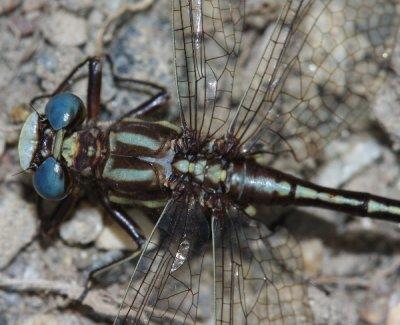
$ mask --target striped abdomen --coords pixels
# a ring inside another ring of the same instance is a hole
[[[232,164],[229,171],[226,183],[228,187],[228,192],[235,200],[245,203],[255,203],[277,205],[286,205],[309,206],[325,208],[333,210],[341,211],[360,216],[369,216],[378,219],[382,219],[396,221],[400,221],[400,202],[366,193],[333,189],[317,185],[283,173],[273,169],[261,166],[251,161],[247,161],[239,164]]]

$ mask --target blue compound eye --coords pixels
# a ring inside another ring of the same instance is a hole
[[[68,126],[74,123],[79,123],[83,121],[85,113],[84,105],[80,98],[70,93],[60,93],[51,98],[46,105],[45,110],[45,114],[51,126],[55,130],[59,130]]]
[[[60,200],[66,197],[69,193],[71,187],[71,183],[69,175],[67,175],[60,163],[56,161],[53,157],[49,157],[38,167],[33,177],[33,184],[35,189],[39,195],[46,199],[51,200]]]

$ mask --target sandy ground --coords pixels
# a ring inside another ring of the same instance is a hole
[[[95,51],[97,35],[104,23],[125,1],[88,0],[82,1],[66,0],[52,1],[48,0],[16,1],[0,1],[0,278],[0,324],[87,324],[109,322],[115,314],[121,296],[132,271],[132,265],[128,264],[111,271],[89,294],[83,305],[74,302],[81,292],[85,272],[99,259],[114,253],[127,245],[127,239],[121,238],[115,226],[100,210],[87,203],[81,204],[71,220],[50,238],[39,237],[39,219],[37,215],[37,198],[30,184],[30,174],[20,174],[16,144],[21,124],[29,112],[26,105],[33,96],[53,90],[73,66]],[[266,213],[286,216],[285,223],[302,246],[307,277],[312,277],[314,285],[310,285],[310,301],[317,322],[323,324],[400,324],[400,233],[396,224],[352,217],[345,214],[317,209],[269,209]],[[383,90],[365,113],[368,121],[363,133],[347,134],[330,144],[318,159],[303,166],[290,166],[288,171],[301,174],[320,184],[372,193],[393,198],[399,197],[400,191],[398,159],[396,154],[399,122],[395,105],[399,86],[394,76],[383,83]],[[166,86],[172,95],[170,111],[159,114],[174,121],[177,117],[172,48],[170,25],[170,5],[168,1],[156,1],[152,7],[140,13],[126,16],[126,20],[109,37],[108,51],[113,57],[119,73],[156,81]],[[277,14],[276,0],[262,3],[255,1],[249,12],[245,43],[260,46],[265,38],[264,34]],[[144,98],[141,94],[119,95],[105,72],[103,99],[108,111],[105,116],[116,116],[127,107],[135,106]],[[77,94],[85,94],[84,80],[73,86]],[[250,50],[242,67],[254,59],[255,52]],[[136,218],[143,213],[135,210],[133,214]],[[320,289],[322,284],[328,294]],[[283,161],[281,169],[287,167]]]

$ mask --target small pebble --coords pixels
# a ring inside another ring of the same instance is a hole
[[[82,206],[77,209],[71,219],[63,223],[60,227],[60,235],[62,239],[66,242],[71,245],[76,245],[78,244],[85,245],[95,241],[103,229],[103,225],[102,216],[98,209],[94,207],[88,206]]]
[[[38,54],[37,59],[37,63],[35,66],[35,72],[37,76],[43,80],[41,86],[51,93],[54,90],[77,64],[83,60],[84,56],[82,52],[76,47],[63,46],[56,49],[47,49]]]
[[[101,233],[97,239],[95,244],[97,248],[105,250],[136,250],[137,246],[133,242],[131,238],[115,223],[111,223],[106,225]]]
[[[324,254],[324,249],[322,241],[319,239],[309,239],[311,240],[302,241],[301,243],[304,266],[306,272],[308,276],[314,277],[318,275],[321,271],[322,266],[322,262]]]
[[[377,95],[373,108],[374,115],[378,121],[381,126],[389,136],[392,141],[393,150],[400,151],[400,109],[399,111],[398,106],[400,99],[400,83],[398,78],[393,78],[388,80],[380,90]]]
[[[390,307],[387,318],[386,324],[389,325],[396,325],[400,324],[400,303],[398,303],[395,305]]]
[[[360,323],[367,324],[385,324],[385,316],[383,312],[382,314],[382,310],[386,309],[386,299],[383,297],[379,297],[373,301],[369,302],[366,302],[359,310],[361,321]],[[394,324],[398,325],[399,323],[397,322],[391,324],[395,325]],[[390,323],[386,322],[386,325]]]
[[[21,4],[22,0],[0,0],[0,15],[8,13],[15,9],[15,8]]]
[[[47,0],[25,0],[22,6],[23,13],[24,12],[29,12],[33,11],[38,10],[45,6]]]
[[[60,0],[61,5],[66,9],[73,12],[78,12],[82,10],[90,9],[93,5],[93,0]]]
[[[12,189],[3,187],[0,191],[0,268],[6,266],[23,247],[32,240],[37,231],[38,221],[36,214],[35,205],[25,201],[19,193],[15,193]]]
[[[59,11],[52,14],[46,19],[42,25],[42,30],[46,39],[54,45],[65,46],[79,46],[84,44],[87,40],[87,26],[85,20],[65,11]]]
[[[24,104],[19,104],[21,105],[17,105],[11,108],[9,115],[10,119],[11,119],[12,123],[19,124],[24,123],[24,122],[30,114],[32,111],[29,107],[28,105]]]
[[[312,309],[315,318],[313,324],[344,324],[348,325],[353,324],[358,324],[358,315],[356,303],[349,296],[344,294],[343,291],[333,290],[327,295],[314,286],[309,286],[310,305]]]
[[[374,140],[370,138],[357,138],[355,139],[349,139],[346,141],[336,141],[331,144],[327,150],[337,150],[338,156],[330,159],[326,165],[322,167],[314,181],[320,185],[332,187],[339,187],[343,185],[364,168],[376,160],[382,155],[382,151],[380,145]]]
[[[42,313],[33,315],[29,317],[25,317],[25,318],[18,321],[19,324],[32,325],[59,324],[67,325],[82,324],[87,323],[78,315],[66,312],[62,314],[46,314]]]
[[[33,34],[35,27],[34,22],[28,19],[24,16],[19,15],[17,16],[13,16],[10,20],[10,28],[14,31],[17,36],[21,37],[25,37],[30,36]]]
[[[4,154],[6,143],[6,138],[3,132],[0,129],[0,157]]]
[[[97,248],[107,250],[116,250],[120,249],[131,250],[137,250],[137,245],[133,241],[127,234],[119,225],[114,222],[110,221],[109,217],[105,216],[107,217],[107,222],[105,227],[103,231],[98,238],[95,244]],[[127,211],[129,215],[134,217],[135,222],[140,226],[142,232],[146,239],[149,237],[154,227],[154,225],[144,214],[141,210],[135,209]]]

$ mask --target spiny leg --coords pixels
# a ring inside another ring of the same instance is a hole
[[[38,209],[38,213],[41,218],[41,230],[42,234],[46,235],[50,235],[69,214],[74,210],[79,199],[79,192],[75,191],[68,196],[57,204],[56,208],[53,210],[49,216],[45,216],[43,205],[44,200],[39,196]]]
[[[109,55],[104,56],[110,66],[111,71],[113,80],[117,87],[126,89],[130,90],[134,90],[135,86],[143,86],[148,87],[153,89],[157,92],[151,95],[151,98],[150,98],[138,106],[132,109],[125,113],[116,120],[119,121],[125,118],[129,117],[144,116],[153,112],[163,107],[165,107],[169,100],[169,95],[164,87],[157,84],[149,81],[132,78],[123,77],[118,75],[115,71],[114,66],[112,59]]]
[[[87,100],[87,114],[88,112],[87,119],[90,121],[96,121],[100,113],[101,96],[102,74],[102,64],[101,59],[97,58],[93,58],[88,61],[89,70],[88,77]]]
[[[59,93],[63,91],[69,86],[70,86],[70,82],[75,74],[93,57],[88,57],[74,67],[70,72],[57,87],[52,93],[41,94],[41,95],[36,96],[30,100],[30,105],[34,106],[35,102],[42,99],[51,97],[58,93]]]
[[[100,203],[110,217],[116,221],[119,225],[129,236],[138,247],[133,253],[129,252],[122,252],[100,261],[90,269],[85,277],[84,290],[78,300],[83,301],[91,287],[92,284],[95,277],[120,264],[135,258],[139,255],[146,241],[138,224],[132,220],[124,210],[110,203],[107,197],[96,191],[99,199]]]
[[[44,94],[35,97],[31,99],[30,104],[31,106],[35,107],[35,103],[39,100],[52,97],[57,94],[66,90],[71,84],[71,82],[78,71],[82,69],[87,63],[88,67],[88,78],[87,101],[88,120],[96,119],[99,115],[100,99],[101,91],[102,69],[102,65],[101,58],[97,57],[87,57],[81,62],[75,66],[59,85],[52,93]]]

